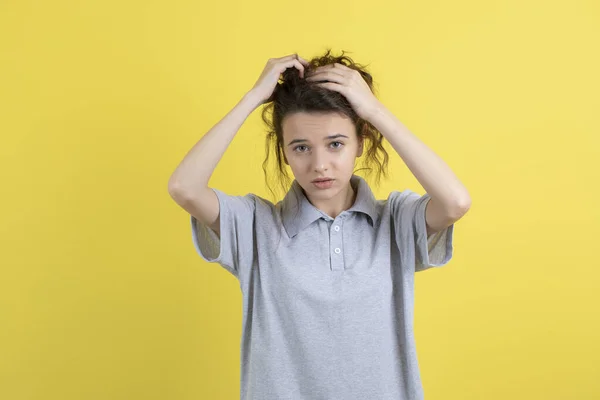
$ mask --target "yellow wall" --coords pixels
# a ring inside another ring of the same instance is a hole
[[[184,155],[254,84],[268,58],[294,53],[309,59],[331,46],[336,53],[346,49],[359,62],[370,64],[383,104],[449,164],[470,191],[474,206],[456,228],[454,260],[446,267],[417,274],[415,324],[422,377],[427,400],[504,399],[600,399],[600,261],[595,247],[600,236],[599,177],[600,7],[597,1],[389,1],[349,2],[343,0],[290,2],[116,1],[3,1],[0,5],[0,172],[2,179],[0,241],[0,398],[9,400],[134,399],[234,399],[239,397],[239,344],[241,329],[241,294],[235,278],[216,264],[205,264],[193,249],[188,215],[167,194],[168,178]],[[257,110],[241,129],[212,177],[211,185],[232,194],[256,193],[267,198],[262,172],[264,130]],[[390,153],[392,178],[375,191],[379,198],[405,187],[424,193],[396,153]]]

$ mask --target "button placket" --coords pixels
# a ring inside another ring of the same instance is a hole
[[[332,229],[330,232],[330,251],[332,263],[332,270],[344,270],[343,254],[342,250],[343,248],[341,228],[340,226],[342,223],[344,216],[339,216],[334,219]]]

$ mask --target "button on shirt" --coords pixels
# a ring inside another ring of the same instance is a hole
[[[214,188],[220,204],[220,239],[210,228],[191,216],[192,237],[196,251],[205,261],[218,263],[238,279],[242,293],[243,305],[241,352],[241,400],[421,400],[423,395],[413,332],[414,272],[448,264],[453,254],[453,225],[427,238],[425,215],[429,194],[421,195],[409,190],[391,192],[386,200],[376,200],[366,181],[354,174],[349,181],[357,193],[354,205],[333,218],[312,205],[295,179],[284,199],[276,204],[256,195],[232,196]]]

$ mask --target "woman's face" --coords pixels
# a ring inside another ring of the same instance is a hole
[[[350,180],[354,170],[356,157],[362,156],[363,146],[363,140],[357,138],[355,126],[350,119],[343,115],[336,113],[312,113],[300,112],[291,114],[285,117],[282,124],[285,161],[290,167],[295,178],[305,191],[309,199],[323,202],[334,199],[345,198]],[[319,185],[312,182],[319,178],[328,178],[332,181]]]

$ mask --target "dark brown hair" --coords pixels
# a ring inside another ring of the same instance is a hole
[[[262,111],[262,119],[268,128],[265,145],[266,149],[266,157],[262,165],[267,186],[276,199],[276,195],[269,184],[267,168],[270,153],[272,149],[276,155],[277,169],[277,181],[285,194],[292,180],[287,173],[284,162],[284,154],[282,122],[285,116],[296,112],[321,113],[328,112],[339,113],[351,119],[356,129],[357,137],[362,136],[364,140],[364,147],[362,159],[362,164],[367,166],[354,171],[367,170],[367,175],[371,175],[375,166],[377,174],[376,182],[378,185],[382,175],[387,177],[387,165],[389,157],[382,144],[384,137],[373,125],[358,116],[348,101],[341,93],[317,86],[312,82],[301,79],[297,68],[288,68],[283,74],[272,95],[266,103]],[[317,67],[337,63],[342,64],[359,72],[374,94],[373,80],[371,74],[367,72],[365,66],[355,63],[343,50],[340,56],[332,56],[329,48],[324,55],[316,57],[309,61],[309,67],[305,69],[305,74]]]

